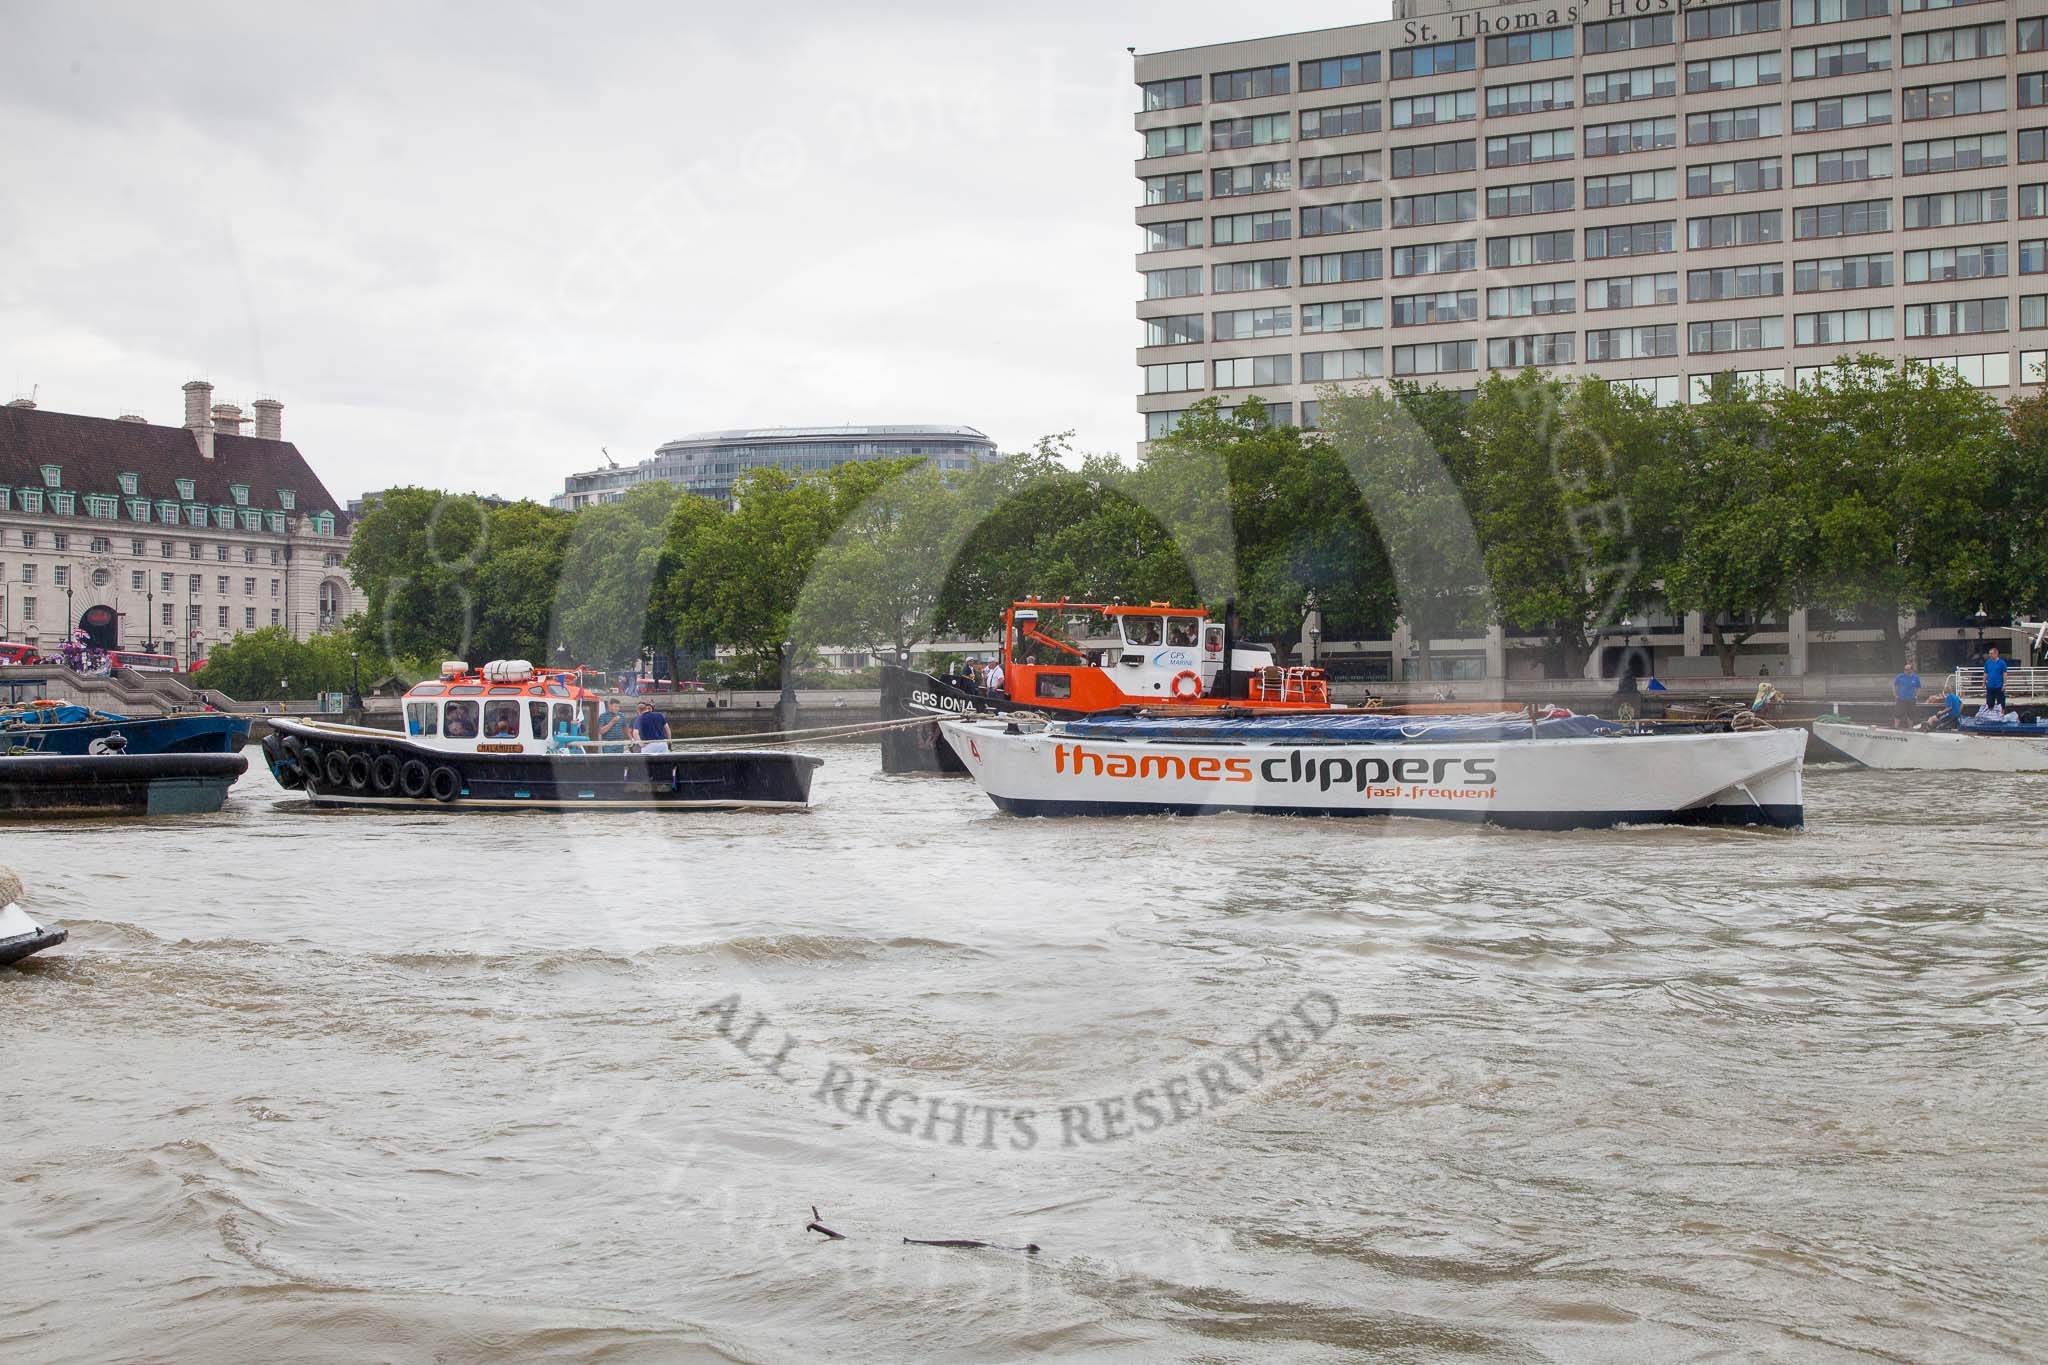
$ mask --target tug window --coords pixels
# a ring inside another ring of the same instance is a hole
[[[407,703],[406,709],[409,733],[416,736],[434,736],[438,734],[438,705],[430,702]]]
[[[1167,618],[1167,642],[1169,646],[1180,648],[1192,648],[1197,644],[1198,624],[1195,618],[1185,617]]]
[[[575,705],[557,702],[554,706],[554,720],[557,730],[565,730],[572,734],[580,734]]]
[[[1208,626],[1205,633],[1205,647],[1209,653],[1222,654],[1224,630],[1222,626]]]
[[[1157,646],[1161,639],[1161,619],[1152,617],[1126,617],[1126,638],[1129,643],[1141,646]]]
[[[467,739],[477,737],[478,704],[473,701],[452,701],[447,704],[444,731],[446,737]]]
[[[545,701],[533,701],[528,703],[531,738],[538,740],[545,740],[549,737],[548,724],[549,707]]]
[[[518,739],[520,726],[519,705],[517,701],[494,701],[486,703],[484,715],[484,735],[493,739]]]

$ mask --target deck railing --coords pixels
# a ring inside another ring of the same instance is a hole
[[[2005,689],[2008,700],[2048,698],[2048,668],[2026,667],[2008,667],[2005,680]],[[1957,693],[1966,700],[1981,700],[1984,695],[1984,671],[1980,666],[1955,669],[1950,678]]]

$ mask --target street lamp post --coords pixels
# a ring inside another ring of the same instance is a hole
[[[349,710],[360,712],[363,704],[360,689],[359,651],[351,650],[352,682],[348,703]]]

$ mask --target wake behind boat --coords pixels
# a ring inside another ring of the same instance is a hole
[[[598,732],[599,698],[567,674],[516,661],[495,661],[476,671],[460,661],[444,665],[442,677],[413,687],[403,699],[404,733],[336,722],[275,720],[262,749],[273,776],[287,789],[302,789],[316,805],[383,808],[436,805],[456,809],[690,810],[805,807],[819,758],[782,749],[668,751],[667,746],[588,738]]]
[[[1523,713],[1427,717],[1354,714],[1250,718],[1110,717],[1039,724],[1009,720],[947,719],[941,727],[972,775],[1000,810],[1023,815],[1201,814],[1230,813],[1351,816],[1400,814],[1535,829],[1564,829],[1644,823],[1797,826],[1803,825],[1803,731],[1769,729],[1651,734],[1619,723],[1579,716],[1534,719]]]

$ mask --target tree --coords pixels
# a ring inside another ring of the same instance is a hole
[[[1624,472],[1641,458],[1652,431],[1642,419],[1648,400],[1622,394],[1599,380],[1567,382],[1530,368],[1510,376],[1497,373],[1482,384],[1466,415],[1465,442],[1484,457],[1472,461],[1462,481],[1471,505],[1497,619],[1510,634],[1545,638],[1550,676],[1575,676],[1584,669],[1598,625],[1613,619],[1634,586],[1636,551],[1630,533],[1631,517],[1619,490]]]
[[[351,579],[366,593],[367,607],[359,632],[363,647],[397,657],[468,651],[477,616],[472,577],[488,540],[489,527],[484,508],[475,498],[419,488],[392,489],[357,523],[346,560]]]
[[[1418,650],[1418,676],[1431,676],[1431,644],[1438,638],[1471,630],[1489,617],[1491,607],[1479,542],[1454,470],[1467,451],[1462,429],[1449,422],[1450,409],[1443,396],[1397,381],[1394,390],[1326,388],[1321,402],[1322,430],[1361,494],[1398,592],[1399,609]]]
[[[2001,594],[2003,554],[1994,537],[2000,471],[2007,458],[2009,435],[2004,415],[1993,401],[1947,369],[1862,356],[1833,365],[1820,382],[1775,397],[1766,439],[1787,454],[1814,534],[1807,602],[1837,610],[1875,609],[1886,638],[1888,657],[1899,658],[1905,638],[1922,627],[1901,631],[1899,615],[1942,610],[1965,616]]]
[[[735,648],[761,669],[781,673],[792,664],[791,647],[795,640],[795,608],[815,560],[843,520],[894,471],[864,463],[851,463],[827,472],[794,477],[780,470],[756,469],[734,485],[735,509],[719,518],[693,519],[669,548],[663,597],[670,613],[666,625],[678,638],[711,640]]]
[[[1296,641],[1310,604],[1354,634],[1391,625],[1395,593],[1391,573],[1357,487],[1333,448],[1291,426],[1270,426],[1264,406],[1253,398],[1227,418],[1213,398],[1189,408],[1173,432],[1153,443],[1128,487],[1147,509],[1160,514],[1192,566],[1213,610],[1234,598],[1247,637],[1268,640],[1283,652]]]
[[[885,481],[848,513],[829,543],[819,552],[800,594],[794,620],[794,637],[808,642],[857,644],[878,655],[898,659],[934,632],[944,583],[971,525],[967,498],[928,460],[894,461]]]
[[[1795,467],[1769,439],[1773,415],[1756,388],[1720,375],[1713,383],[1707,401],[1683,412],[1670,429],[1665,457],[1638,468],[1633,483],[1636,499],[1653,531],[1645,540],[1658,548],[1651,566],[1673,611],[1701,611],[1707,618],[1724,676],[1733,677],[1737,650],[1775,614],[1781,621],[1806,588],[1815,532]]]
[[[487,541],[468,582],[475,609],[475,626],[467,649],[481,660],[523,658],[543,666],[556,666],[566,661],[557,657],[549,626],[563,575],[564,556],[575,519],[567,512],[524,501],[489,509]]]
[[[962,487],[972,525],[941,591],[937,615],[942,627],[975,636],[995,630],[1010,603],[1033,597],[1099,601],[1194,600],[1194,584],[1177,544],[1157,517],[1121,489],[1129,473],[1113,456],[1089,456],[1076,471],[1062,462],[1073,455],[1065,435],[1042,438],[1033,451],[978,470]]]
[[[671,643],[657,601],[660,571],[677,500],[689,496],[670,483],[658,482],[633,487],[619,501],[591,506],[578,514],[571,529],[554,595],[555,638],[577,660],[611,668],[637,662],[643,649]]]
[[[409,669],[376,652],[363,650],[358,634],[359,621],[350,621],[338,630],[320,633],[303,642],[294,639],[285,627],[267,627],[243,633],[231,641],[214,646],[203,668],[193,676],[196,684],[244,701],[278,700],[346,690],[358,674],[371,680],[395,671],[421,671],[416,667]]]

